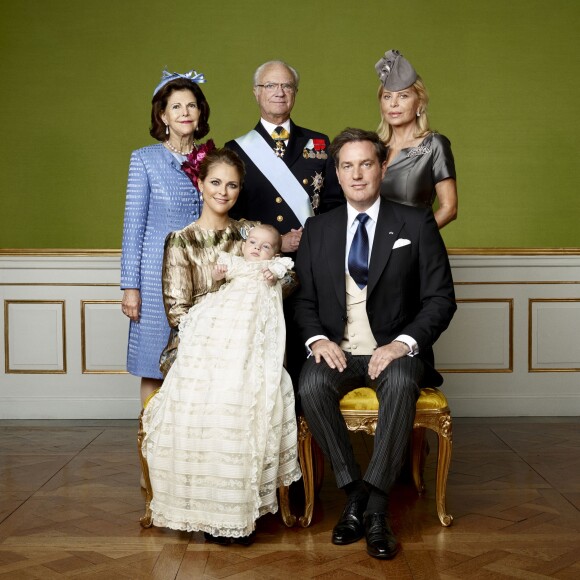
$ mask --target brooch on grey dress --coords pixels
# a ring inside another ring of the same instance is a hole
[[[410,150],[407,154],[406,157],[408,158],[420,156],[427,154],[431,152],[431,148],[429,146],[425,146],[421,145],[422,146],[415,147]]]

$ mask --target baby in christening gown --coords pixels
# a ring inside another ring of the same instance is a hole
[[[243,245],[243,257],[221,252],[212,274],[215,280],[226,278],[226,284],[190,309],[179,325],[180,342],[177,357],[160,390],[149,402],[143,416],[144,432],[143,452],[148,463],[153,495],[151,508],[153,524],[180,530],[205,532],[206,540],[224,544],[234,541],[247,545],[253,541],[256,519],[264,514],[277,512],[276,488],[298,480],[301,475],[297,457],[297,436],[292,383],[283,365],[285,334],[281,288],[279,282],[293,265],[292,259],[275,257],[280,248],[280,235],[273,227],[262,225],[251,229]]]

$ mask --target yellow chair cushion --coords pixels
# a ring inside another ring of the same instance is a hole
[[[378,410],[379,403],[374,390],[367,387],[363,387],[355,389],[344,396],[340,401],[340,410]],[[436,411],[446,408],[448,404],[446,397],[441,391],[435,388],[423,388],[417,401],[416,407],[418,411]]]
[[[145,399],[143,406],[143,409],[145,409],[153,397],[159,392],[160,388],[160,387],[156,389]]]
[[[433,388],[422,388],[420,395],[417,401],[416,408],[419,411],[438,411],[448,407],[448,403],[446,397],[439,389]]]
[[[374,390],[367,387],[362,387],[349,392],[340,400],[340,410],[379,410],[379,403]]]

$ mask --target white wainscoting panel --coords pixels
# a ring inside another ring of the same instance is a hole
[[[0,419],[108,419],[137,418],[140,411],[139,379],[123,372],[127,340],[127,323],[118,311],[122,293],[119,289],[119,255],[27,256],[16,255],[0,255],[0,298],[4,301],[29,300],[62,302],[66,313],[64,333],[66,337],[66,374],[0,374]],[[29,325],[24,340],[35,340],[36,327]],[[82,312],[90,305],[83,335]],[[83,343],[86,348],[86,359],[83,365]],[[6,357],[6,343],[0,350]],[[4,329],[7,322],[3,317],[1,323]],[[5,333],[0,333],[1,339],[5,341]],[[88,368],[94,372],[82,372]]]
[[[102,300],[98,301],[83,301],[81,303],[81,332],[83,364],[83,373],[126,373],[127,337],[129,326],[129,320],[121,313],[121,304],[119,300],[113,301]]]
[[[541,300],[531,299],[530,304],[530,372],[555,371],[580,371],[580,299],[555,299]]]
[[[472,372],[487,371],[512,372],[512,315],[513,301],[509,299],[480,299],[476,300],[458,299],[458,307],[450,329],[442,335],[437,344],[437,370],[448,372]],[[471,340],[463,340],[460,338],[469,336]]]
[[[443,387],[454,416],[565,416],[580,414],[580,252],[536,252],[508,254],[504,251],[467,254],[463,251],[450,256],[459,311],[435,347],[436,362],[445,380]],[[2,372],[0,376],[0,419],[53,418],[136,418],[140,410],[139,379],[124,372],[128,322],[120,313],[119,252],[40,255],[21,255],[5,252],[0,254],[0,297],[5,307],[0,309]]]
[[[64,334],[65,320],[64,301],[48,301],[20,300],[16,301],[6,300],[4,304],[6,320],[5,333],[7,337],[5,367],[6,373],[66,373],[65,339]]]
[[[546,342],[545,333],[554,331],[554,326],[541,328],[530,323],[530,300],[580,300],[580,252],[571,255],[554,253],[554,255],[450,255],[459,309],[463,300],[470,300],[477,304],[483,301],[496,300],[500,301],[511,300],[513,304],[512,371],[484,369],[479,361],[489,362],[489,354],[482,352],[471,368],[458,373],[441,370],[445,381],[442,388],[448,398],[453,415],[466,417],[505,416],[574,416],[580,414],[580,374],[576,372],[543,369],[549,372],[530,372],[530,352],[533,344]],[[478,343],[480,330],[474,327],[464,328],[460,313],[434,348],[436,363],[440,361],[439,347],[444,347],[443,355],[449,360],[451,351],[464,352],[464,342]],[[559,331],[563,336],[579,335],[568,323],[560,319]],[[498,329],[497,339],[504,343],[506,334]],[[486,334],[494,331],[486,326]]]

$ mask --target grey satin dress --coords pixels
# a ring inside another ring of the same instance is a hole
[[[436,196],[435,185],[448,178],[456,178],[455,166],[450,141],[443,135],[436,133],[431,133],[416,147],[402,149],[389,166],[381,184],[381,195],[389,200],[411,206],[431,208]]]

